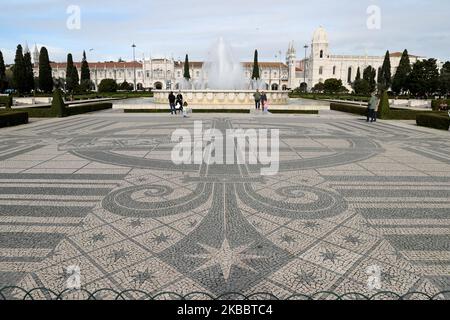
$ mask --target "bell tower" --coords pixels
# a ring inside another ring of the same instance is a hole
[[[296,51],[294,41],[290,42],[288,48],[286,55],[286,63],[288,67],[289,78],[288,82],[290,88],[295,89],[296,85],[295,83],[296,73]]]

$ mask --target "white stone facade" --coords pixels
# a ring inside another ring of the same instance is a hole
[[[356,78],[358,67],[362,75],[365,68],[369,66],[375,68],[377,78],[379,69],[383,64],[385,56],[353,55],[333,55],[331,51],[328,35],[324,28],[320,27],[314,33],[310,47],[310,53],[308,58],[297,61],[295,58],[295,49],[292,45],[288,51],[287,58],[289,69],[293,75],[290,79],[290,88],[298,88],[305,80],[305,68],[306,70],[306,81],[309,90],[317,84],[331,78],[341,79],[344,86],[351,91],[351,84]],[[390,58],[391,58],[392,76],[396,73],[403,52],[392,52]],[[423,58],[418,56],[410,55],[411,64]]]
[[[354,55],[332,55],[328,34],[323,27],[319,27],[314,33],[309,48],[309,56],[305,59],[298,60],[294,42],[290,43],[286,55],[286,63],[276,62],[260,62],[260,75],[266,86],[266,90],[284,90],[297,88],[305,81],[309,90],[317,84],[331,78],[341,79],[344,86],[351,91],[351,84],[355,79],[359,67],[362,75],[365,68],[370,66],[376,69],[376,78],[384,60],[384,56]],[[175,60],[171,58],[145,59],[141,61],[133,62],[109,62],[89,63],[91,72],[91,79],[97,87],[101,80],[108,78],[115,79],[119,85],[125,81],[131,84],[136,84],[138,90],[147,89],[177,90],[183,80],[184,72],[184,62]],[[203,62],[190,62],[190,74],[193,81],[203,79],[202,68]],[[66,63],[52,63],[54,78],[65,78],[66,68]],[[391,52],[392,75],[395,75],[403,52]],[[246,77],[251,77],[254,62],[242,62]],[[410,54],[410,60],[412,64],[424,58]],[[35,47],[34,59],[38,61],[38,51]],[[80,74],[81,64],[75,63]],[[35,64],[35,74],[38,74],[37,62]]]

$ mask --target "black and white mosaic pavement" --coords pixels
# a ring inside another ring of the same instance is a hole
[[[359,118],[332,113],[321,116],[195,115],[189,119],[160,115],[137,115],[109,112],[34,122],[28,125],[0,130],[0,287],[15,285],[26,288],[47,287],[59,292],[67,288],[68,266],[80,266],[82,287],[92,291],[102,288],[112,288],[116,290],[137,289],[151,293],[168,292],[186,293],[200,291],[216,295],[228,292],[252,293],[268,292],[282,298],[297,293],[309,294],[325,290],[341,293],[391,291],[401,294],[411,291],[433,293],[450,289],[450,133],[418,128],[412,125],[398,122],[384,122],[368,125]],[[281,129],[280,172],[274,176],[260,176],[260,166],[238,165],[175,165],[171,160],[172,147],[171,134],[177,128],[193,129],[194,120],[203,120],[205,129],[214,128],[224,131],[229,128]],[[368,283],[374,265],[380,270],[380,289],[369,288]]]

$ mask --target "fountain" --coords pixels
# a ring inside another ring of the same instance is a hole
[[[201,78],[195,81],[184,79],[178,84],[183,94],[186,101],[192,105],[254,105],[254,100],[253,95],[256,89],[264,90],[265,85],[263,81],[259,80],[246,80],[245,73],[241,63],[234,55],[230,46],[225,41],[221,37],[211,48],[208,53],[208,57],[203,65]],[[275,91],[265,90],[271,105],[286,105],[289,99],[287,91]],[[167,104],[167,97],[171,90],[156,90],[154,93],[155,103]]]

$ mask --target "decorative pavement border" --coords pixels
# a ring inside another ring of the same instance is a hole
[[[182,301],[205,300],[240,300],[247,301],[270,300],[298,301],[305,300],[374,300],[427,300],[431,301],[436,300],[445,300],[450,298],[450,291],[443,291],[432,295],[422,292],[411,292],[401,295],[391,291],[383,291],[369,296],[365,294],[354,292],[343,294],[341,295],[331,291],[321,291],[310,295],[306,294],[295,294],[282,299],[273,294],[265,292],[260,292],[247,295],[235,292],[225,293],[218,296],[214,296],[205,292],[194,292],[183,295],[173,292],[164,292],[152,295],[144,291],[132,289],[126,290],[120,292],[112,289],[101,289],[91,292],[85,289],[67,289],[58,293],[50,289],[41,287],[28,290],[14,285],[9,287],[4,287],[0,289],[0,300],[151,300],[155,301],[162,300],[177,300]],[[8,298],[5,294],[6,291],[15,291],[14,296]],[[39,297],[32,296],[39,295]]]

